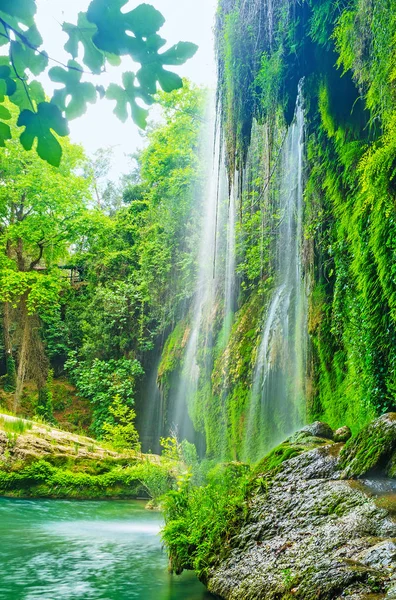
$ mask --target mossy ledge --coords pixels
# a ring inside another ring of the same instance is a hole
[[[183,488],[174,493],[165,508],[167,522],[164,535],[174,570],[194,569],[212,593],[226,600],[289,600],[293,598],[302,600],[389,599],[396,597],[396,526],[394,505],[384,502],[385,494],[395,497],[396,481],[390,477],[396,445],[396,414],[387,414],[373,422],[345,444],[325,423],[316,422],[299,431],[273,450],[252,469],[244,470],[235,478],[235,464],[223,465],[220,479],[212,476],[203,487]],[[208,498],[213,500],[210,508]]]
[[[0,421],[0,496],[31,498],[114,499],[131,499],[142,498],[156,500],[170,489],[175,483],[175,466],[157,456],[140,454],[135,452],[118,453],[107,447],[103,447],[97,440],[65,432],[50,426],[26,421],[3,415]]]

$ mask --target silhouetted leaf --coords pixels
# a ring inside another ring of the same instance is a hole
[[[10,139],[12,138],[10,126],[0,121],[0,147],[4,147],[5,145],[5,141]]]
[[[35,0],[1,0],[0,6],[0,10],[10,16],[15,17],[18,21],[23,23],[27,25],[33,24],[34,16],[36,12],[36,4]]]
[[[77,25],[66,23],[63,24],[63,31],[65,31],[69,37],[69,39],[65,46],[65,50],[74,58],[78,58],[79,45],[83,45],[84,51],[83,60],[85,65],[95,74],[99,74],[103,68],[104,64],[104,55],[94,44],[92,40],[93,36],[97,33],[97,26],[88,20],[85,13],[79,12]]]
[[[11,53],[16,77],[23,77],[27,68],[36,76],[42,73],[48,65],[48,55],[37,51],[19,42],[13,41],[11,44]]]
[[[4,101],[4,94],[9,96],[16,92],[16,86],[15,82],[11,77],[11,70],[9,64],[1,65],[0,63],[0,80],[3,80],[4,84],[4,93],[1,97],[0,93],[0,101]],[[8,57],[4,57],[6,62],[8,62]]]
[[[1,105],[0,106],[0,119],[3,119],[8,120],[11,118],[11,114],[10,112],[5,106]]]
[[[198,46],[192,43],[188,42],[180,42],[173,46],[168,50],[160,55],[161,62],[165,65],[181,65],[194,56],[198,50]]]
[[[58,107],[53,104],[45,102],[39,104],[37,112],[27,110],[23,110],[20,114],[18,119],[17,126],[26,127],[20,138],[21,144],[27,150],[31,149],[36,138],[37,138],[37,151],[40,157],[49,163],[54,166],[59,166],[62,153],[61,147],[53,132],[54,131],[60,136],[65,136],[69,133],[66,119],[62,117],[62,115]]]
[[[137,74],[137,78],[144,91],[150,94],[155,94],[157,90],[157,80],[162,88],[165,92],[170,92],[183,86],[182,78],[176,74],[163,69],[162,65],[158,63],[151,63],[153,64],[143,65]]]
[[[142,4],[130,12],[122,13],[121,9],[127,4],[128,0],[114,0],[110,3],[106,0],[93,0],[88,8],[87,15],[88,20],[96,25],[98,31],[93,37],[94,44],[102,50],[117,55],[131,54],[136,58],[146,52],[146,44],[141,38],[156,34],[165,21],[160,12],[150,5]],[[127,35],[132,33],[135,37]]]
[[[49,70],[49,76],[52,81],[63,84],[64,88],[60,90],[55,90],[52,102],[56,104],[60,109],[66,113],[66,117],[71,120],[80,116],[85,113],[87,103],[95,103],[96,99],[96,91],[95,86],[91,83],[85,82],[81,82],[82,74],[82,67],[75,61],[68,61],[68,71],[61,67],[54,67]],[[68,101],[69,96],[72,98]]]
[[[106,92],[106,97],[111,100],[115,100],[117,104],[114,110],[114,114],[122,121],[125,122],[128,117],[128,105],[130,106],[132,118],[137,125],[143,129],[146,127],[147,123],[148,110],[141,107],[136,103],[136,98],[141,97],[141,91],[134,86],[135,77],[133,73],[127,73],[129,72],[123,74],[123,82],[124,88],[116,84],[110,84],[110,85]]]
[[[160,69],[158,73],[158,80],[162,89],[166,92],[169,93],[175,90],[183,87],[183,82],[181,77],[175,73],[168,71],[164,69]]]
[[[166,21],[161,13],[151,5],[147,4],[141,4],[133,10],[126,14],[126,19],[133,33],[138,37],[144,37],[146,38],[157,33]]]
[[[43,87],[41,83],[35,80],[29,84],[28,89],[30,97],[31,100],[37,105],[40,103],[45,102],[45,93]]]

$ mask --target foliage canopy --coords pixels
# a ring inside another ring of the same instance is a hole
[[[182,87],[182,78],[166,67],[181,65],[195,54],[197,46],[189,42],[179,42],[168,49],[160,52],[167,42],[158,33],[165,21],[161,13],[149,4],[142,4],[127,12],[122,11],[128,0],[92,0],[86,12],[79,12],[77,24],[64,23],[62,28],[69,38],[64,47],[71,59],[64,65],[55,58],[48,56],[43,39],[38,30],[35,19],[37,9],[35,0],[5,0],[0,7],[0,42],[4,56],[0,56],[0,147],[17,134],[24,149],[29,151],[37,139],[37,151],[40,157],[55,166],[59,166],[63,150],[58,138],[68,135],[68,120],[79,117],[85,112],[87,105],[103,97],[116,101],[115,113],[123,122],[128,118],[129,110],[132,118],[139,127],[145,128],[147,123],[148,107],[154,103],[158,85],[167,93]],[[121,65],[121,59],[127,55],[141,66],[136,73],[126,72],[122,76],[123,86],[112,83],[105,89],[100,82],[100,75],[104,73],[107,65]],[[37,78],[46,71],[53,82],[61,84],[50,99],[46,97],[43,87]],[[24,127],[23,133],[13,132],[8,122],[12,115],[4,102],[6,98],[19,110],[18,127]],[[87,75],[93,75],[95,83],[85,80]],[[49,69],[52,62],[59,63]]]

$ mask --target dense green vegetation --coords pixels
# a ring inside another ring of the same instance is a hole
[[[164,69],[164,65],[180,65],[196,51],[192,44],[181,43],[160,55],[162,15],[146,4],[125,14],[121,0],[104,15],[103,0],[93,0],[77,26],[64,25],[70,37],[66,50],[76,59],[79,43],[85,47],[85,65],[98,74],[121,56],[130,55],[142,66],[136,74],[124,73],[123,88],[112,83],[106,90],[81,81],[81,66],[74,62],[50,70],[51,79],[66,86],[48,101],[39,85],[19,76],[18,63],[36,75],[48,67],[34,23],[34,0],[25,0],[20,13],[11,7],[0,11],[0,36],[10,53],[0,62],[0,117],[11,124],[0,123],[0,349],[1,405],[15,413],[91,434],[111,450],[100,459],[47,453],[18,460],[18,438],[29,436],[32,423],[1,419],[0,493],[19,497],[128,498],[143,494],[163,503],[166,524],[163,535],[175,573],[192,568],[205,583],[218,563],[229,557],[238,531],[265,517],[253,515],[255,499],[268,504],[274,480],[288,501],[296,483],[293,458],[301,457],[300,479],[326,481],[370,474],[393,477],[396,470],[394,414],[370,421],[396,409],[396,0],[276,0],[219,0],[216,21],[216,46],[218,67],[217,124],[214,147],[207,139],[213,124],[206,91]],[[144,149],[133,155],[131,171],[115,184],[106,181],[111,150],[103,148],[91,159],[67,138],[67,118],[78,117],[98,94],[116,101],[116,114],[146,127]],[[286,282],[279,277],[283,241],[302,258],[284,269],[295,274]],[[343,491],[340,486],[333,499],[325,490],[319,512],[342,515]],[[295,368],[290,382],[276,363],[293,355]],[[286,568],[279,597],[292,597],[292,579]],[[324,421],[287,438],[297,421]],[[265,392],[282,389],[296,400],[295,407]],[[147,125],[147,105],[159,104],[160,116]],[[290,167],[285,151],[304,149]],[[141,455],[154,447],[162,446],[162,458]],[[265,536],[249,532],[253,546],[261,544]],[[303,322],[307,353],[296,328]],[[275,550],[276,560],[295,542]],[[37,136],[37,153],[26,152]],[[80,27],[89,30],[88,40],[80,38]],[[294,234],[281,239],[285,224]],[[284,195],[302,201],[280,203]],[[279,351],[287,337],[287,354]]]
[[[14,139],[0,155],[2,185],[1,200],[1,257],[2,347],[5,400],[14,411],[41,416],[49,420],[66,411],[75,427],[87,427],[99,437],[112,435],[134,421],[135,414],[132,409],[146,366],[150,369],[154,347],[161,335],[179,319],[192,295],[195,269],[195,241],[201,177],[199,136],[202,120],[204,93],[185,82],[185,89],[157,97],[163,112],[162,124],[149,127],[146,149],[134,159],[136,166],[117,189],[98,189],[98,178],[103,168],[100,154],[94,164],[85,157],[82,149],[63,140],[63,161],[59,168],[49,166],[33,153],[26,153]],[[76,392],[85,404],[85,410],[76,410]],[[124,434],[137,444],[133,431]]]
[[[270,10],[259,2],[219,1],[216,30],[219,72],[218,109],[230,185],[236,205],[235,277],[231,300],[225,300],[228,197],[226,184],[219,182],[217,193],[213,297],[209,315],[198,333],[196,359],[200,370],[193,398],[186,399],[202,453],[231,460],[241,460],[264,319],[276,281],[275,238],[283,217],[277,211],[280,159],[288,127],[293,120],[298,87],[302,86],[305,116],[304,279],[309,300],[308,324],[310,344],[306,390],[307,419],[322,418],[335,427],[348,424],[355,432],[374,416],[395,408],[395,313],[393,225],[394,217],[394,130],[395,24],[392,3],[380,0],[368,6],[353,0],[342,6],[330,0],[282,1]],[[106,170],[106,149],[91,162],[65,138],[60,142],[64,157],[59,167],[50,166],[18,145],[18,108],[8,100],[13,137],[1,151],[1,239],[2,365],[4,400],[15,411],[62,419],[62,410],[73,425],[138,448],[134,419],[142,426],[150,382],[158,383],[161,411],[155,435],[170,435],[173,425],[170,414],[181,386],[196,309],[198,258],[209,168],[203,166],[201,133],[205,130],[204,93],[187,82],[183,89],[154,96],[162,108],[162,122],[148,126],[145,149],[135,157],[135,167],[119,184],[102,189],[98,182]],[[121,113],[125,103],[118,97]]]

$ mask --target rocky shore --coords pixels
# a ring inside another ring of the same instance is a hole
[[[251,480],[251,488],[247,516],[232,539],[227,557],[210,569],[206,582],[210,591],[227,600],[274,600],[294,598],[304,600],[363,600],[396,599],[396,479],[396,414],[387,414],[370,424],[357,437],[345,442],[349,435],[347,430],[334,433],[325,423],[315,423],[306,427],[277,448],[258,465]]]

